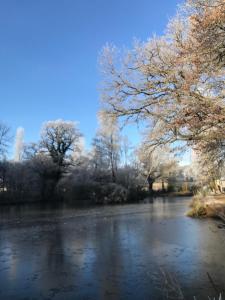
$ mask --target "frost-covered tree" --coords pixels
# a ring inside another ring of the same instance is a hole
[[[170,22],[167,34],[159,38],[154,38],[142,43],[136,43],[132,49],[124,53],[112,46],[106,46],[103,52],[101,62],[103,69],[103,82],[102,99],[103,107],[110,116],[121,117],[130,120],[147,122],[149,133],[149,142],[154,146],[158,146],[183,141],[187,145],[200,148],[215,140],[217,145],[225,139],[224,130],[225,123],[224,88],[224,81],[225,75],[224,71],[225,7],[224,0],[189,0],[175,19]]]
[[[18,128],[17,128],[15,140],[14,151],[14,160],[17,162],[21,161],[23,156],[24,146],[24,128],[20,127]]]
[[[161,147],[153,150],[148,147],[144,142],[138,148],[136,152],[140,175],[143,177],[145,182],[148,183],[149,190],[150,194],[153,190],[153,184],[157,179],[161,179],[163,183],[175,170],[177,166],[177,162],[171,153],[167,146]]]
[[[106,118],[106,115],[99,113],[99,125],[100,123],[99,129],[93,141],[93,148],[92,153],[96,171],[99,169],[106,168],[111,171],[111,177],[113,182],[117,181],[116,180],[116,175],[120,158],[120,154],[121,150],[119,128],[116,119],[110,118]]]
[[[41,141],[40,143],[44,150],[49,154],[52,159],[54,163],[60,167],[63,167],[67,165],[69,156],[75,149],[80,140],[81,134],[78,128],[76,123],[72,121],[65,121],[60,119],[53,121],[49,121],[43,124],[41,135]]]
[[[10,135],[9,137],[10,132],[10,128],[6,125],[4,123],[0,122],[0,157],[1,159],[5,157],[5,155],[6,155],[10,140]]]
[[[38,143],[30,142],[32,143],[24,144],[23,157],[24,158],[22,159],[29,160],[35,157],[40,153],[41,153],[41,145]]]
[[[133,148],[131,143],[127,135],[121,137],[121,159],[123,160],[123,164],[125,168],[127,166],[129,162],[130,152],[132,148]]]
[[[71,158],[73,162],[73,165],[78,165],[83,164],[83,160],[87,159],[87,152],[85,148],[85,138],[83,136],[79,136],[81,137],[77,140],[76,147],[74,147],[73,152],[71,154]]]

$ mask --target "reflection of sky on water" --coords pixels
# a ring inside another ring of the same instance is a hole
[[[19,299],[18,295],[26,297],[28,295],[42,299],[42,297],[73,299],[80,299],[84,298],[93,299],[116,299],[120,297],[132,299],[146,299],[154,296],[156,300],[161,298],[156,290],[153,277],[161,267],[177,276],[181,285],[185,290],[187,296],[204,292],[199,287],[204,287],[205,292],[210,293],[212,289],[206,275],[208,271],[221,285],[225,274],[224,251],[224,244],[221,233],[212,221],[194,220],[184,216],[188,204],[184,199],[170,202],[166,199],[159,199],[150,204],[100,207],[86,210],[72,209],[43,211],[34,209],[29,214],[29,209],[25,209],[25,215],[21,209],[17,215],[16,210],[1,212],[3,223],[0,239],[0,299]],[[18,225],[12,224],[15,219]]]

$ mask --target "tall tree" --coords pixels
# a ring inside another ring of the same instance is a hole
[[[24,128],[20,127],[18,128],[17,128],[15,141],[14,152],[14,160],[17,162],[21,161],[23,156],[24,146]]]
[[[181,13],[170,23],[168,33],[160,38],[154,38],[142,43],[137,43],[132,50],[123,54],[114,47],[107,46],[103,51],[101,63],[103,67],[103,77],[104,75],[102,98],[104,109],[111,115],[146,121],[150,126],[152,134],[151,141],[153,145],[160,145],[180,140],[185,141],[189,144],[198,144],[199,140],[210,141],[212,137],[224,138],[225,113],[224,100],[224,30],[225,26],[224,7],[224,0],[190,0]]]
[[[10,140],[11,139],[9,133],[10,135],[10,128],[6,125],[4,123],[0,122],[0,159],[5,158],[5,156],[7,152]]]
[[[115,182],[116,178],[117,170],[120,159],[120,138],[118,124],[116,120],[112,118],[108,118],[103,114],[99,113],[99,119],[100,127],[93,142],[93,153],[95,156],[96,163],[98,163],[98,167],[96,164],[96,168],[100,168],[104,167],[110,170],[111,174],[112,181]]]
[[[68,163],[68,156],[71,152],[75,150],[80,140],[81,135],[79,131],[75,122],[70,121],[58,120],[53,121],[49,121],[44,124],[42,129],[41,138],[41,145],[47,152],[50,156],[55,164],[60,167],[65,167]]]

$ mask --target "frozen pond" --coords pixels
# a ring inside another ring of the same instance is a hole
[[[168,199],[157,198],[153,203],[110,206],[90,208],[43,208],[32,205],[22,206],[0,206],[0,300],[33,299],[53,300],[63,299],[67,300],[86,299],[138,299],[163,300],[163,291],[167,289],[163,273],[167,273],[176,280],[185,295],[185,299],[193,299],[194,294],[199,299],[207,299],[206,296],[216,296],[216,288],[223,293],[225,286],[225,230],[217,228],[217,222],[209,220],[197,220],[186,217],[185,213],[188,209],[190,198],[180,198]]]

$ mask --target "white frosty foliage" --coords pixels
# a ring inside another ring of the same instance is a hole
[[[62,132],[66,131],[71,132],[69,131],[74,131],[77,126],[77,122],[71,121],[67,121],[60,119],[56,120],[53,120],[45,122],[43,126],[42,133],[49,129],[53,129],[59,131],[59,132],[62,131]]]
[[[20,127],[18,128],[17,128],[15,141],[14,152],[14,160],[17,162],[21,161],[23,153],[24,145],[24,128]]]

